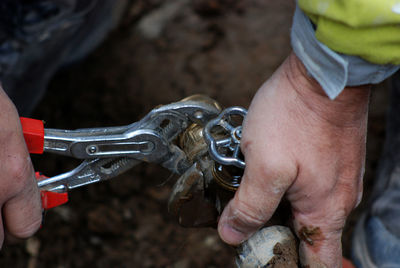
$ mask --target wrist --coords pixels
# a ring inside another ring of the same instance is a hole
[[[367,85],[352,87],[348,87],[344,88],[340,95],[334,100],[329,99],[325,92],[319,83],[307,73],[306,68],[295,54],[291,53],[286,63],[287,65],[286,74],[288,79],[297,95],[297,99],[304,105],[317,115],[322,118],[336,125],[341,126],[357,123],[361,120],[365,121],[368,111],[368,105],[371,85]]]

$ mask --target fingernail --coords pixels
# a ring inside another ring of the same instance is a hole
[[[227,223],[223,223],[219,231],[221,238],[227,243],[233,245],[237,245],[241,243],[247,239],[247,234],[246,234],[235,228]]]

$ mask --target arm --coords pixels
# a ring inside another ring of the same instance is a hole
[[[240,188],[234,198],[224,210],[219,223],[219,232],[222,239],[229,244],[238,244],[247,238],[265,223],[271,217],[282,197],[287,198],[291,203],[294,217],[293,221],[296,232],[301,241],[300,254],[302,264],[317,268],[319,264],[329,267],[340,267],[341,259],[341,234],[347,216],[361,198],[365,151],[367,117],[369,90],[365,87],[346,88],[334,102],[327,97],[318,83],[307,75],[305,68],[293,52],[277,71],[258,91],[252,102],[243,128],[242,150],[245,156],[247,165]]]
[[[20,238],[26,238],[30,236],[39,228],[42,218],[42,211],[39,192],[36,181],[33,169],[23,136],[17,111],[14,106],[0,86],[0,182],[0,203],[2,216],[0,222],[0,248],[4,240],[4,236],[8,236]]]

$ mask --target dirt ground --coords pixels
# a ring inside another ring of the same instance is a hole
[[[47,127],[72,129],[86,127],[125,125],[138,120],[158,104],[166,104],[196,93],[205,94],[215,99],[225,106],[239,105],[247,107],[257,89],[272,73],[290,52],[289,33],[294,5],[291,0],[286,2],[254,0],[170,0],[140,0],[131,2],[119,27],[108,36],[107,40],[83,61],[59,71],[51,83],[47,94],[33,116],[45,120]],[[0,267],[55,267],[59,268],[76,267],[170,267],[176,268],[199,267],[233,267],[234,250],[221,242],[214,229],[183,229],[167,214],[167,201],[173,180],[168,171],[154,165],[143,164],[111,181],[71,191],[69,204],[48,211],[42,229],[31,239],[15,244],[6,244],[0,254]],[[386,85],[381,85],[374,90],[370,116],[366,178],[366,201],[377,163],[384,135],[384,118],[387,96]],[[35,168],[50,176],[73,169],[80,161],[51,155],[34,157]],[[343,237],[345,255],[349,255],[351,232],[358,215],[367,202],[363,201],[360,208],[351,215]]]

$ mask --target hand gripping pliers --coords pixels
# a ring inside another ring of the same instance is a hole
[[[48,178],[37,174],[38,186],[41,191],[43,209],[48,209],[62,204],[68,201],[67,192],[72,189],[93,183],[110,179],[117,176],[143,161],[159,164],[176,174],[183,174],[193,164],[177,143],[178,136],[192,124],[197,124],[204,127],[210,122],[215,125],[208,125],[208,133],[217,124],[225,121],[221,119],[222,114],[220,106],[213,100],[205,96],[195,95],[178,102],[164,105],[154,109],[139,121],[125,126],[79,129],[75,130],[45,129],[41,120],[21,118],[22,128],[29,152],[35,154],[52,153],[84,160],[79,166],[69,172]],[[221,156],[221,160],[243,168],[244,162],[237,159],[239,145],[237,137],[241,129],[233,128],[224,122],[222,127],[231,132],[234,139],[225,139],[221,141],[215,141],[210,134],[206,135],[212,154],[218,156],[218,147],[229,148],[232,153],[230,156]],[[237,107],[231,107],[235,114],[236,108],[241,113],[245,114],[245,109]]]

